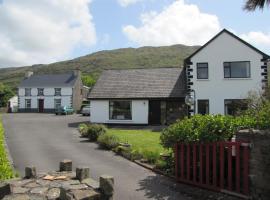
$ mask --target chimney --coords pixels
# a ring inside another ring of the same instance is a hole
[[[73,72],[74,76],[79,77],[80,79],[81,75],[81,72],[79,68],[76,68]]]
[[[28,71],[25,73],[25,77],[26,79],[30,77],[34,74],[32,71]]]

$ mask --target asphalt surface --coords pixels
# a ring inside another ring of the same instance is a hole
[[[87,121],[89,117],[83,117],[78,115],[62,116],[56,116],[52,114],[3,114],[3,121],[6,134],[6,139],[10,153],[14,163],[15,168],[19,171],[22,176],[24,175],[24,167],[31,165],[36,166],[38,172],[46,172],[50,170],[57,170],[59,167],[59,161],[70,158],[73,162],[73,169],[77,166],[86,166],[90,167],[90,173],[93,178],[97,180],[100,175],[105,174],[114,176],[115,180],[115,200],[132,200],[155,199],[161,200],[165,199],[172,200],[178,200],[191,199],[181,195],[181,189],[178,184],[165,177],[156,174],[142,167],[119,156],[116,156],[113,152],[100,150],[95,143],[90,143],[84,139],[79,137],[77,127],[79,123]]]

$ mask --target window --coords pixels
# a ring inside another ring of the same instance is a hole
[[[31,107],[31,99],[25,99],[25,107],[26,109],[30,109]]]
[[[209,100],[198,100],[198,114],[203,114],[201,115],[209,114]]]
[[[228,115],[234,115],[232,116],[238,115],[240,111],[246,110],[248,108],[246,100],[242,99],[226,99],[228,100],[224,100],[225,110],[225,114]]]
[[[31,88],[25,88],[25,96],[31,96]]]
[[[110,101],[109,104],[109,119],[112,120],[130,120],[132,119],[131,108],[131,101],[125,101],[121,100],[123,101]]]
[[[208,63],[197,63],[197,79],[208,79]]]
[[[54,101],[54,105],[55,109],[59,109],[57,108],[61,107],[61,99],[55,99]]]
[[[44,96],[44,88],[38,88],[38,96]]]
[[[250,62],[248,61],[240,61],[238,62],[224,62],[224,78],[249,78],[250,76]]]
[[[61,96],[61,88],[55,88],[55,96]]]

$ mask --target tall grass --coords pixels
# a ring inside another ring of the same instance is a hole
[[[4,130],[2,122],[2,119],[0,115],[0,180],[4,180],[9,179],[14,177],[14,172],[7,157],[7,154],[5,149],[4,140]]]

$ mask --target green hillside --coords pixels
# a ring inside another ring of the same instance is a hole
[[[24,67],[14,68],[8,68],[0,69],[0,82],[4,83],[12,87],[12,88],[16,88],[18,84],[23,78],[26,71],[32,71],[36,74],[53,73],[58,73],[70,71],[76,68],[79,68],[83,74],[91,74],[97,78],[101,72],[105,69],[119,69],[142,68],[176,67],[180,67],[183,66],[183,60],[200,47],[196,46],[172,45],[174,46],[152,47],[130,48],[102,51],[91,54],[70,60],[50,64],[46,65],[36,65]]]

